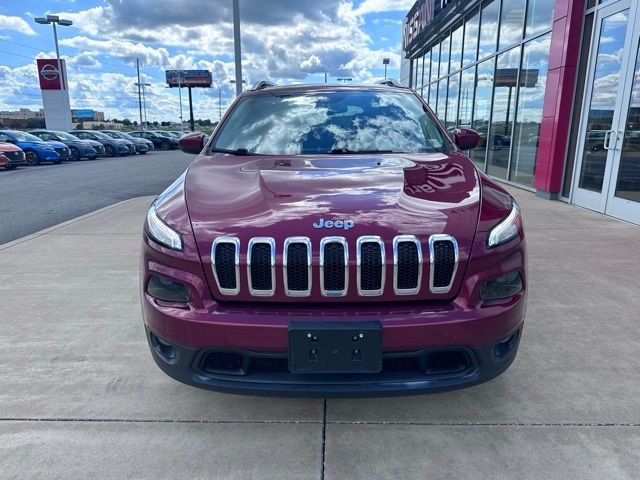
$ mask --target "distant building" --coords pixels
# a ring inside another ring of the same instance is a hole
[[[123,126],[121,123],[117,123],[106,121],[82,121],[80,122],[74,122],[73,126],[75,130],[81,129],[85,130],[100,129],[117,130],[121,130]],[[102,114],[102,118],[104,119],[104,115],[102,112],[98,112]]]
[[[44,120],[44,113],[43,109],[39,109],[38,111],[34,111],[28,108],[21,108],[16,111],[0,111],[0,120]]]

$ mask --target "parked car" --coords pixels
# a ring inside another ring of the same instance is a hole
[[[117,155],[125,156],[130,154],[130,149],[125,141],[119,139],[115,139],[101,132],[92,130],[77,130],[69,132],[69,133],[83,140],[92,140],[101,143],[105,150],[106,157],[113,157]]]
[[[120,139],[124,140],[134,145],[137,153],[142,154],[146,154],[150,150],[154,150],[153,143],[148,140],[140,138],[133,137],[127,133],[121,132],[114,130],[101,130],[101,132],[113,138]]]
[[[71,153],[70,158],[73,160],[78,160],[85,158],[92,160],[96,159],[98,155],[96,151],[91,144],[65,132],[61,131],[41,130],[36,130],[29,132],[45,141],[57,141],[63,143],[69,147]]]
[[[450,137],[419,95],[406,88],[391,86],[276,86],[264,83],[238,97],[206,146],[202,132],[181,138],[181,150],[197,155],[186,172],[153,202],[147,213],[142,244],[140,295],[147,338],[153,359],[164,372],[182,382],[207,389],[247,394],[311,396],[363,396],[412,394],[456,389],[484,382],[504,372],[516,356],[524,322],[527,280],[524,231],[518,205],[506,190],[477,169],[463,152],[476,146],[479,134],[459,127]]]
[[[178,140],[184,136],[186,134],[190,132],[174,131],[164,131],[164,132],[169,134],[178,139]]]
[[[179,148],[178,139],[177,139],[162,132],[152,131],[146,130],[148,131],[139,131],[129,132],[130,135],[137,138],[143,138],[148,140],[152,142],[155,148],[161,150],[171,150]]]
[[[5,142],[14,144],[22,149],[25,155],[27,164],[32,166],[47,162],[57,164],[70,157],[70,151],[67,146],[59,142],[45,142],[36,136],[26,132],[11,130],[0,130],[0,142]]]
[[[26,165],[26,158],[22,149],[15,145],[8,143],[0,142],[0,167],[4,167],[5,169],[10,170],[14,169],[18,166],[22,165]]]

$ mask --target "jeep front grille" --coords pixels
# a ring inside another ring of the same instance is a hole
[[[270,296],[274,294],[275,290],[275,240],[270,237],[256,237],[249,240],[247,263],[247,269],[249,288],[251,294],[257,296]]]
[[[239,277],[240,243],[239,239],[235,237],[219,237],[213,242],[211,255],[211,259],[214,276],[218,285],[220,292],[226,295],[235,295],[239,293]]]
[[[447,293],[451,288],[457,267],[458,261],[458,248],[456,240],[452,237],[448,235],[432,235],[429,240],[430,264],[430,281],[429,279],[430,290],[434,293]]]
[[[311,266],[312,260],[312,248],[310,239],[307,237],[289,237],[284,241],[283,260],[283,275],[285,287],[285,293],[289,296],[309,296],[311,292],[312,274]]]
[[[320,292],[323,297],[341,297],[349,294],[349,246],[345,237],[322,237],[318,247],[319,264],[314,267],[312,241],[307,237],[289,237],[284,241],[282,253],[282,287],[278,286],[276,273],[278,248],[273,237],[254,237],[248,241],[246,253],[246,284],[251,296],[274,296],[280,287],[288,297],[306,297],[312,294],[314,268],[319,268]],[[378,236],[360,236],[356,242],[356,287],[358,296],[379,296],[384,294],[387,265],[384,240]],[[421,241],[414,235],[400,235],[393,238],[393,294],[398,295],[417,295],[421,290],[424,264]],[[430,236],[428,241],[429,255],[428,271],[429,291],[436,294],[449,293],[454,282],[458,263],[458,244],[452,236],[439,234]],[[218,289],[222,295],[239,295],[241,282],[240,271],[241,242],[237,237],[217,237],[213,243],[211,253],[212,270]]]

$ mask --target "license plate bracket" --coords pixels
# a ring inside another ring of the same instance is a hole
[[[376,373],[382,370],[382,327],[380,323],[375,321],[355,322],[320,322],[294,321],[289,324],[288,334],[289,340],[289,368],[292,373]]]

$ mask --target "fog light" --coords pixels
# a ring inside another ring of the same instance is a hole
[[[187,286],[181,283],[176,282],[167,278],[156,275],[151,275],[147,285],[147,293],[151,296],[159,300],[170,302],[174,302],[187,303],[189,300],[189,294]]]
[[[493,300],[509,298],[521,292],[523,288],[520,274],[518,271],[514,271],[497,278],[487,281],[482,285],[481,298],[483,300]]]
[[[176,357],[176,347],[165,341],[156,336],[154,333],[150,333],[151,342],[155,351],[160,355],[170,360]]]
[[[519,332],[515,332],[512,336],[505,340],[497,344],[494,348],[494,355],[499,358],[504,357],[514,349],[517,344],[518,336]]]

